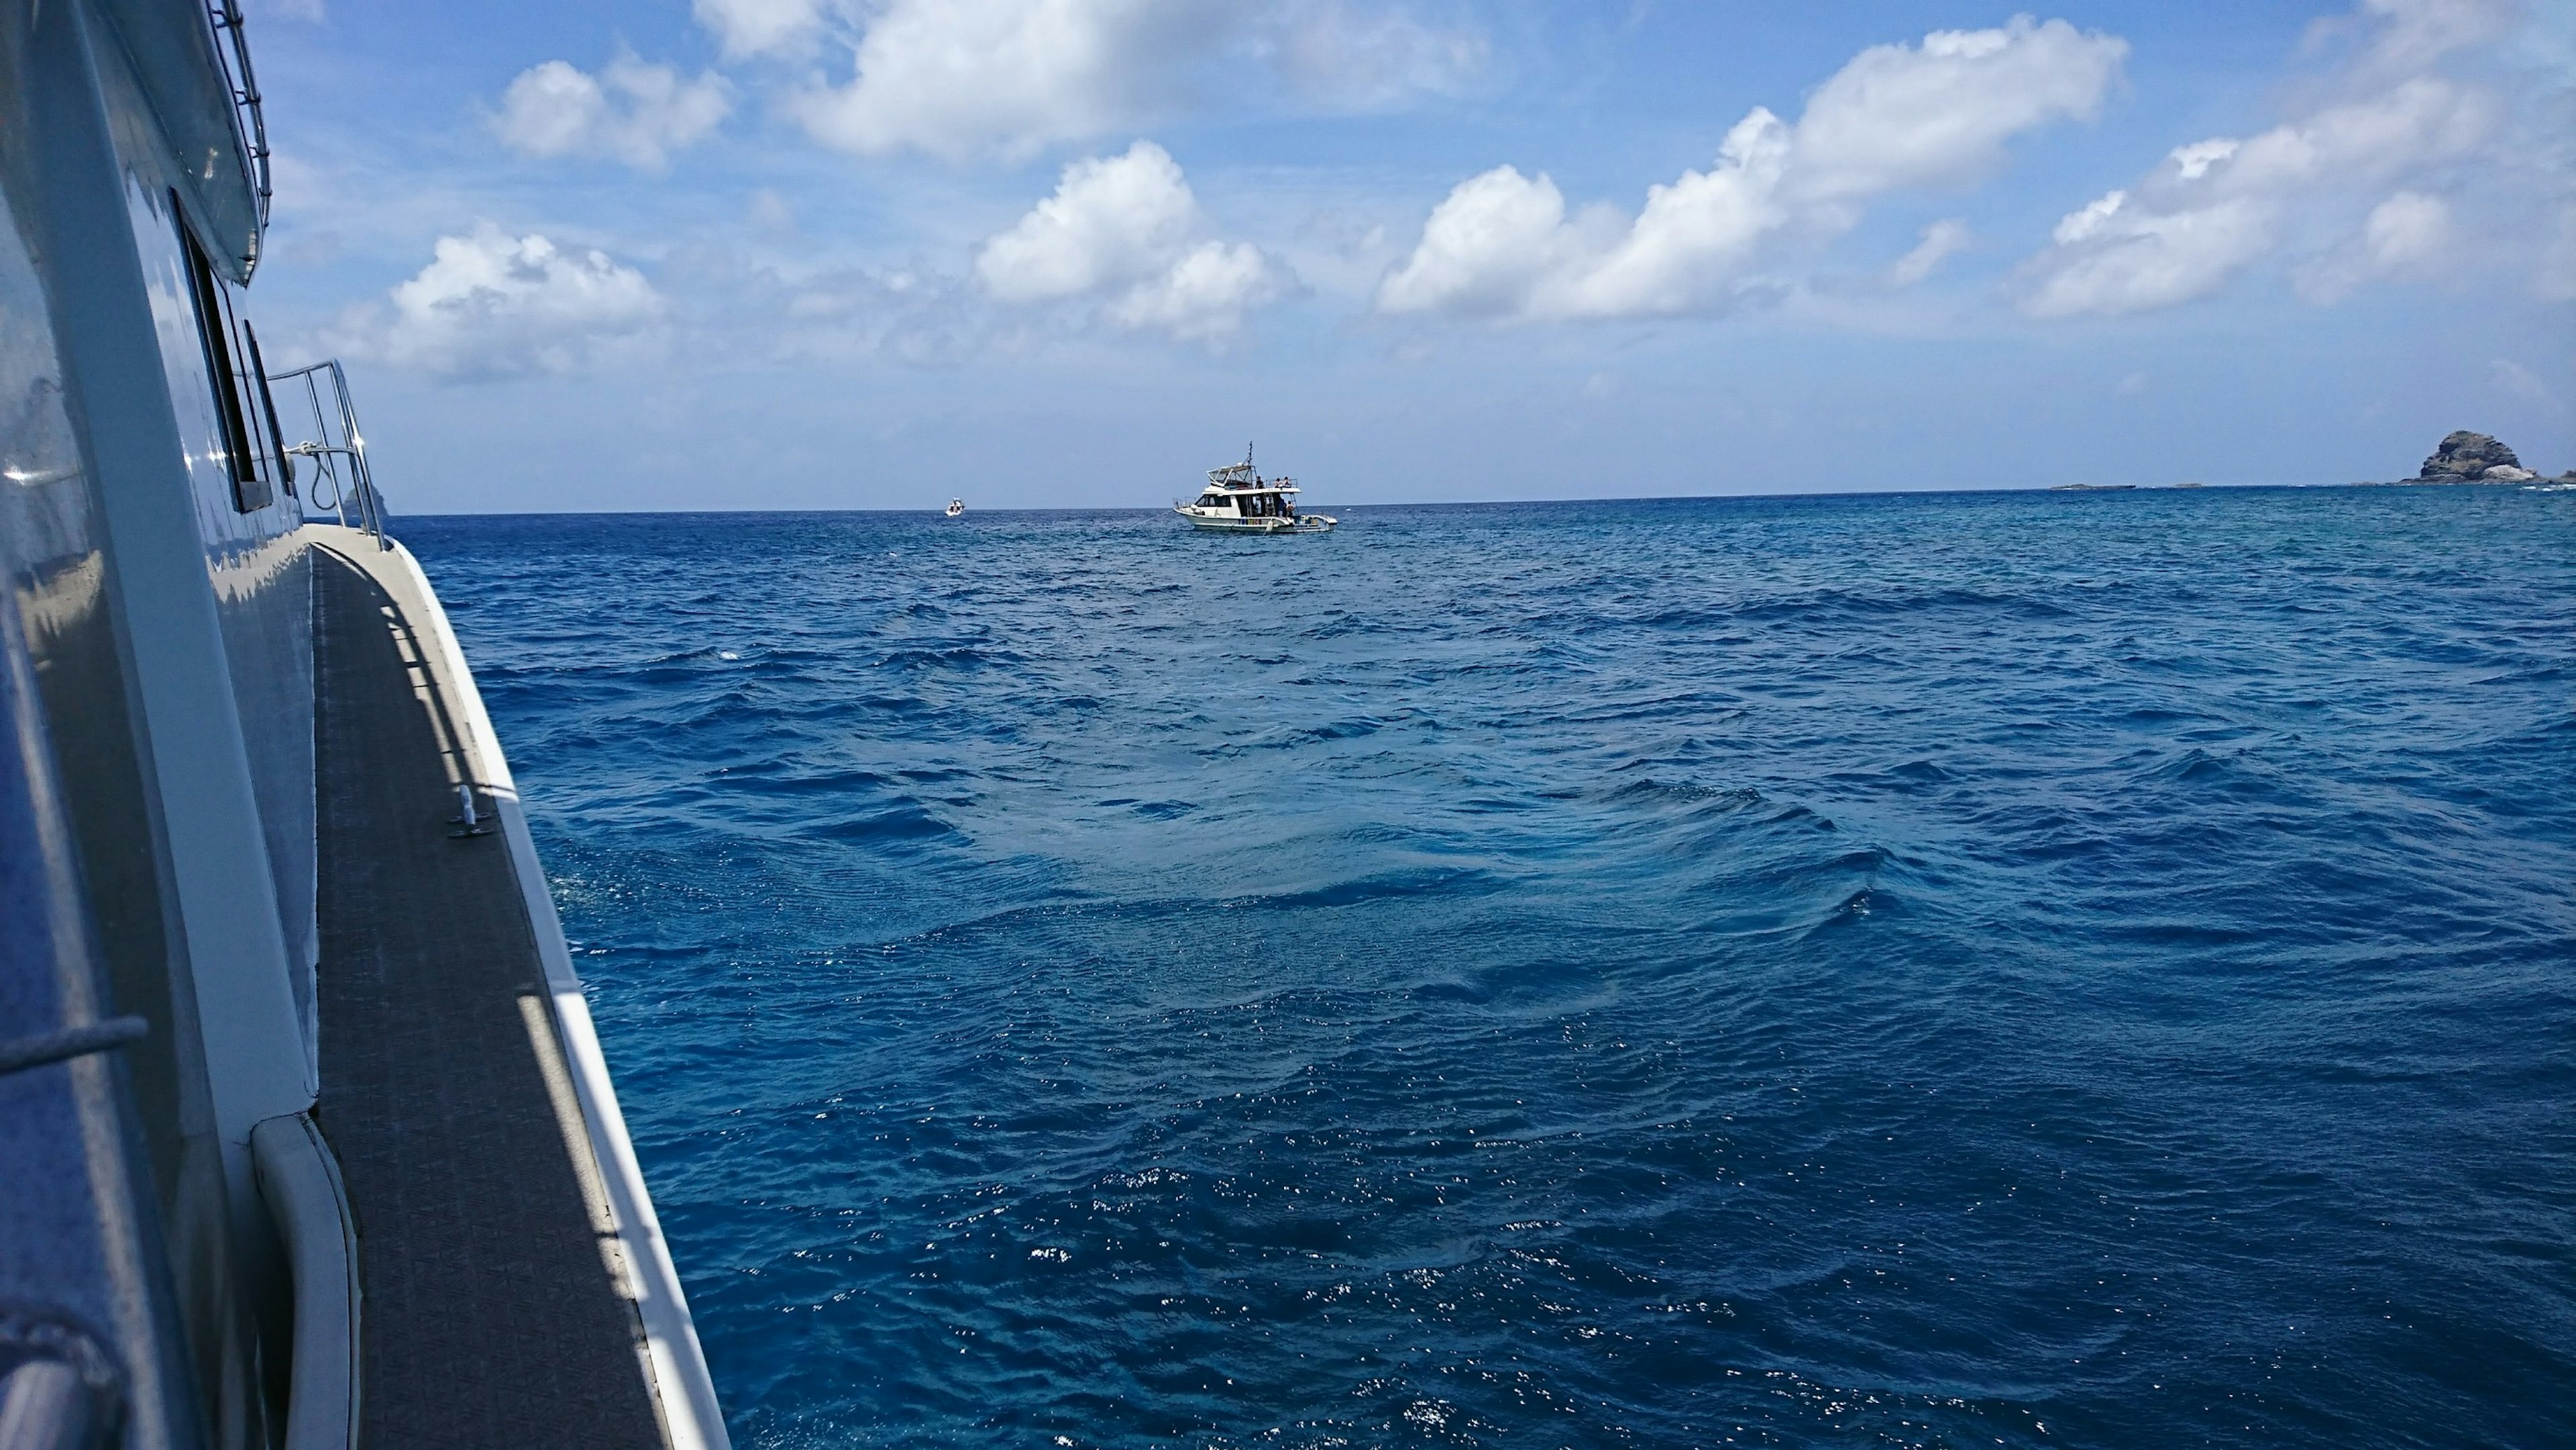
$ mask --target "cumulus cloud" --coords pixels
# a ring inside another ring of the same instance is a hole
[[[790,107],[817,140],[861,155],[916,150],[956,162],[986,156],[1021,160],[1047,146],[1127,130],[1203,99],[1231,107],[1375,109],[1464,88],[1490,59],[1480,31],[1422,21],[1402,6],[1360,8],[1332,0],[884,0],[696,0],[697,15],[732,55],[789,54],[828,40],[846,46],[853,62],[848,82],[808,88]]]
[[[641,273],[594,249],[565,249],[539,233],[516,237],[487,222],[468,235],[440,237],[430,264],[389,292],[387,302],[344,314],[329,341],[344,353],[451,378],[483,378],[545,372],[562,373],[652,350],[667,313],[666,302]]]
[[[587,156],[611,158],[640,169],[661,170],[671,153],[709,135],[730,111],[729,87],[722,77],[708,72],[688,81],[672,66],[647,64],[631,52],[620,52],[596,77],[560,60],[544,62],[521,73],[508,87],[490,124],[509,148],[532,157]]]
[[[1795,132],[1800,190],[1812,200],[1860,199],[1904,187],[1971,179],[2000,165],[2007,140],[2056,121],[2092,119],[2118,76],[2128,45],[2115,37],[2082,33],[2060,19],[2037,25],[2024,15],[1995,30],[1932,32],[1919,46],[1892,44],[1865,49],[1812,94]]]
[[[2009,139],[2053,122],[2090,119],[2118,78],[2128,46],[2115,37],[2024,16],[1993,30],[1932,33],[1919,44],[1878,46],[1862,52],[1817,90],[1795,125],[1757,106],[1724,137],[1715,166],[1654,187],[1633,221],[1604,206],[1570,214],[1554,181],[1505,165],[1463,182],[1431,213],[1414,253],[1383,280],[1376,299],[1380,312],[1538,318],[1617,318],[1686,313],[1721,307],[1748,281],[1767,249],[1790,239],[1828,237],[1852,226],[1867,200],[1898,189],[1964,183],[2000,164]],[[1923,275],[1965,237],[1926,238]]]
[[[1140,140],[1120,157],[1080,160],[1067,167],[1054,194],[1038,203],[1010,229],[989,239],[978,256],[977,271],[992,295],[1005,301],[1024,302],[1077,296],[1155,268],[1199,224],[1199,207],[1178,165],[1161,146]]]
[[[2512,18],[2509,8],[2481,0],[2368,0],[2324,33],[2360,41],[2338,71],[2310,91],[2299,115],[2251,138],[2218,137],[2174,148],[2149,174],[2068,214],[2026,269],[2022,308],[2038,318],[2131,313],[2180,305],[2215,294],[2258,263],[2286,252],[2306,257],[2293,279],[2310,301],[2330,302],[2371,281],[2431,277],[2457,256],[2460,233],[2445,186],[2466,162],[2491,160],[2510,129],[2511,109],[2492,87],[2442,74],[2438,64],[2456,51],[2493,39]]]
[[[1056,190],[1011,227],[987,240],[976,259],[976,276],[989,296],[1009,304],[1099,302],[1101,315],[1120,328],[1161,331],[1181,340],[1220,343],[1238,334],[1249,311],[1282,295],[1290,283],[1283,268],[1252,244],[1207,238],[1207,222],[1178,164],[1161,146],[1140,139],[1123,155],[1077,161],[1066,168]]]
[[[1250,244],[1209,241],[1192,247],[1167,269],[1138,283],[1109,305],[1108,317],[1129,329],[1160,329],[1183,341],[1221,342],[1239,333],[1246,311],[1276,297],[1283,290],[1279,271],[1259,249]]]
[[[1153,108],[1155,59],[1187,43],[1194,7],[1169,0],[899,0],[867,26],[855,48],[856,79],[844,87],[810,93],[797,111],[817,139],[863,155],[915,148],[956,161],[987,151],[1024,156],[1049,143],[1095,136]]]

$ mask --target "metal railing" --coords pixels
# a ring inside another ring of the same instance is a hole
[[[273,393],[277,385],[301,380],[318,437],[287,448],[286,454],[307,459],[314,465],[314,479],[305,496],[310,506],[335,512],[341,524],[363,530],[387,549],[382,496],[372,482],[363,436],[341,362],[331,359],[267,377]],[[331,396],[326,404],[321,380],[328,376]],[[328,482],[331,496],[325,501],[321,489]]]
[[[272,192],[271,153],[266,135],[261,100],[244,35],[244,17],[237,0],[207,0],[208,14],[217,39],[217,55],[232,95],[256,195],[259,224],[264,228],[269,216]]]

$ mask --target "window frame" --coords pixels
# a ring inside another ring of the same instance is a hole
[[[280,484],[289,498],[297,497],[295,464],[284,441],[271,386],[254,328],[246,317],[240,323],[252,377],[255,381]]]
[[[173,214],[189,274],[202,347],[228,460],[227,465],[235,512],[250,514],[273,505],[276,495],[262,469],[241,397],[242,375],[235,361],[230,329],[232,319],[229,304],[204,252],[186,224],[173,193]]]

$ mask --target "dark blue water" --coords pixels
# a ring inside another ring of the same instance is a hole
[[[1333,536],[1230,541],[1149,513],[412,519],[513,757],[734,1432],[741,1445],[2569,1445],[2576,1433],[2576,493],[2412,489],[1853,498],[1350,510]]]

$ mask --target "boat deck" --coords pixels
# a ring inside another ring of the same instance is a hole
[[[414,621],[364,567],[325,548],[314,551],[318,698],[321,1126],[338,1159],[358,1231],[361,1284],[361,1441],[370,1446],[641,1447],[667,1444],[611,1213],[558,1036],[529,912],[501,836],[451,839],[457,781],[471,777],[449,688],[428,665]]]

